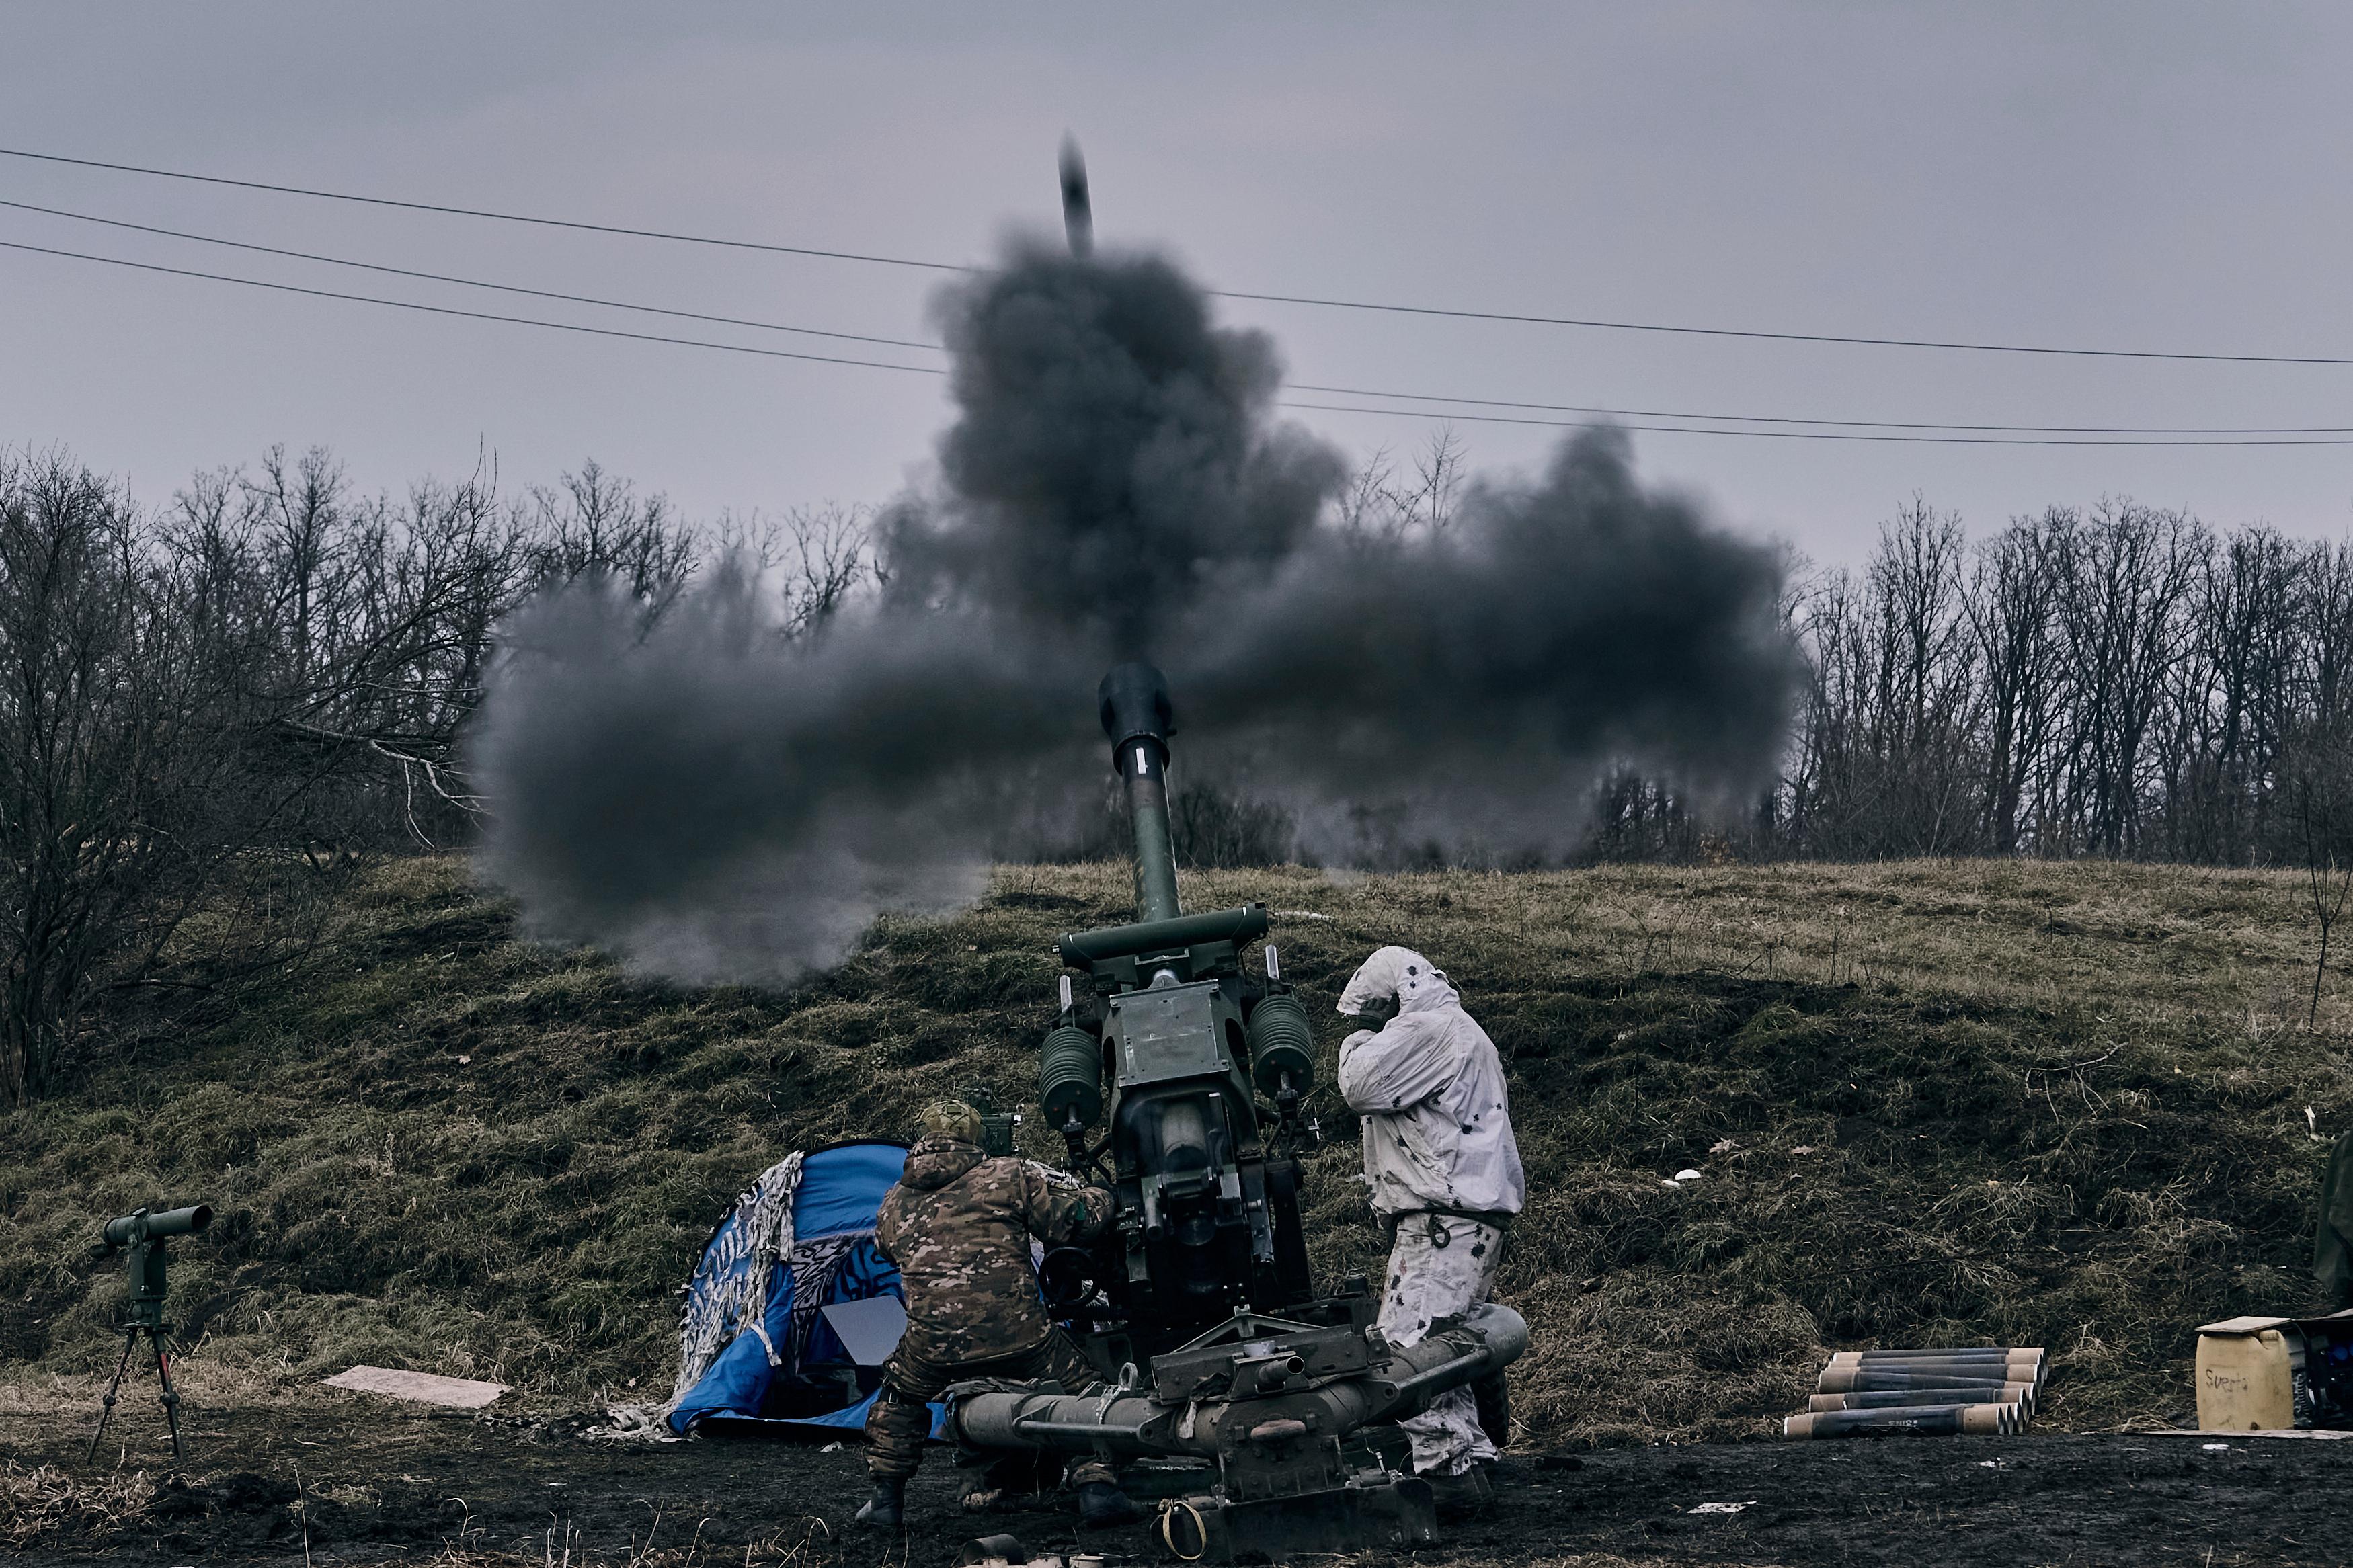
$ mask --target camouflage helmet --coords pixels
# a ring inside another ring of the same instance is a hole
[[[933,1102],[924,1108],[919,1119],[920,1134],[924,1137],[976,1144],[980,1142],[983,1128],[979,1112],[962,1100],[944,1099]]]

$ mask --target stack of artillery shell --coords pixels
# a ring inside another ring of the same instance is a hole
[[[1808,1412],[1784,1420],[1785,1437],[1815,1439],[1862,1435],[2011,1435],[2024,1430],[2031,1419],[2046,1363],[2042,1347],[1894,1351],[1839,1352],[1820,1376]]]

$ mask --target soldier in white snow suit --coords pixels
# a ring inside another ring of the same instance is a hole
[[[1484,1031],[1466,1014],[1446,975],[1412,949],[1388,945],[1375,952],[1351,978],[1336,1004],[1339,1013],[1360,1016],[1373,1026],[1351,1033],[1341,1047],[1337,1086],[1348,1107],[1361,1116],[1365,1172],[1373,1208],[1391,1227],[1394,1237],[1377,1326],[1393,1344],[1410,1345],[1424,1338],[1433,1321],[1456,1315],[1489,1299],[1510,1220],[1525,1205],[1525,1178],[1509,1117],[1504,1077],[1497,1051]],[[1454,1388],[1402,1425],[1410,1438],[1415,1469],[1431,1483],[1442,1510],[1457,1516],[1475,1510],[1490,1495],[1481,1465],[1495,1460],[1497,1448],[1480,1419],[1481,1400],[1471,1388]]]

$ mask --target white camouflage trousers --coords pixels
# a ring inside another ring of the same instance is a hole
[[[1409,1346],[1424,1339],[1432,1321],[1459,1314],[1489,1299],[1503,1248],[1504,1234],[1494,1227],[1460,1217],[1417,1214],[1401,1218],[1393,1245],[1377,1325],[1391,1345]],[[1427,1410],[1398,1424],[1410,1438],[1413,1465],[1418,1473],[1460,1474],[1477,1460],[1495,1458],[1497,1451],[1479,1422],[1475,1395],[1468,1385],[1447,1390]]]

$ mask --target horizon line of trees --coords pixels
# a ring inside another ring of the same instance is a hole
[[[1861,566],[1793,572],[1782,611],[1809,668],[1780,775],[1744,819],[1726,825],[1637,770],[1616,771],[1599,788],[1591,854],[1599,859],[1732,853],[1756,858],[1874,859],[1919,856],[2093,857],[2205,864],[2299,867],[2346,858],[2353,816],[2353,540],[2300,541],[2264,524],[2217,530],[2183,512],[2108,499],[2085,509],[2054,506],[1972,542],[1959,518],[1915,498],[1882,527],[1875,550]]]
[[[158,979],[171,939],[206,901],[243,888],[282,915],[247,942],[257,973],[304,940],[289,911],[315,907],[358,853],[463,847],[484,805],[468,788],[459,751],[511,612],[536,590],[594,578],[631,597],[650,625],[702,572],[728,563],[768,584],[778,637],[805,637],[888,575],[871,512],[833,505],[697,525],[590,462],[551,485],[504,492],[486,463],[461,482],[425,479],[400,495],[362,495],[328,452],[269,450],[256,467],[201,472],[164,507],[146,509],[64,453],[0,452],[0,1104],[26,1102],[51,1077],[95,1003],[112,993],[206,984]],[[1815,571],[1794,560],[1782,616],[1809,668],[1780,776],[1745,809],[1707,808],[1672,782],[1621,766],[1596,783],[1576,860],[2028,855],[2315,867],[2353,866],[2353,543],[2295,540],[2263,525],[2225,530],[2126,500],[2045,510],[1979,539],[1915,497],[1862,565]],[[1184,782],[1174,803],[1179,857],[1195,865],[1257,864],[1298,853],[1293,819],[1277,805],[1208,779]],[[1447,436],[1402,477],[1377,452],[1338,502],[1335,524],[1377,536],[1447,527],[1461,484],[1461,449]],[[1079,824],[1064,843],[1121,851],[1125,837],[1110,822]],[[1366,842],[1384,865],[1437,864],[1443,855]]]

